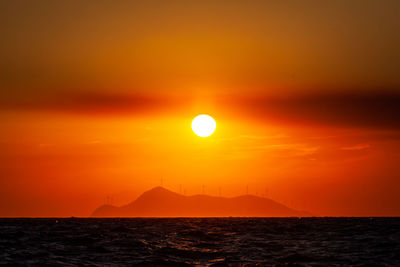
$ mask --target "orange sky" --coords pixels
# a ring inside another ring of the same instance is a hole
[[[400,161],[400,78],[398,74],[400,68],[399,1],[337,1],[330,3],[319,1],[161,1],[149,1],[145,3],[93,1],[42,1],[38,4],[28,1],[0,3],[1,60],[0,65],[0,216],[87,216],[110,195],[116,205],[126,204],[144,191],[161,184],[174,191],[189,194],[201,193],[203,184],[207,194],[217,195],[221,187],[223,196],[233,196],[246,193],[246,185],[251,194],[267,196],[294,208],[307,210],[317,215],[349,216],[400,215],[400,171],[397,166]],[[200,113],[212,114],[217,123],[217,131],[209,138],[199,138],[190,129],[191,120]]]

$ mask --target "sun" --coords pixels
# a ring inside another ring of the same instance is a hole
[[[207,137],[211,135],[215,131],[216,127],[216,123],[214,119],[210,116],[208,115],[202,114],[197,116],[193,119],[191,127],[192,127],[193,132],[197,135],[201,137]]]

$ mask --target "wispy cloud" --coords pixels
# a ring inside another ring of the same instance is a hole
[[[344,150],[353,151],[362,150],[369,149],[371,147],[370,144],[356,144],[358,145],[343,147],[340,149]]]

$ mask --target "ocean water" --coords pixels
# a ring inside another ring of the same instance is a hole
[[[218,266],[400,266],[400,218],[154,218],[150,219],[140,218],[112,218],[108,219],[82,218],[50,218],[48,219],[0,219],[0,265],[65,266]]]

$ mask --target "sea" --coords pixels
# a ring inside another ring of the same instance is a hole
[[[0,265],[9,266],[400,266],[400,218],[103,218],[0,218]]]

